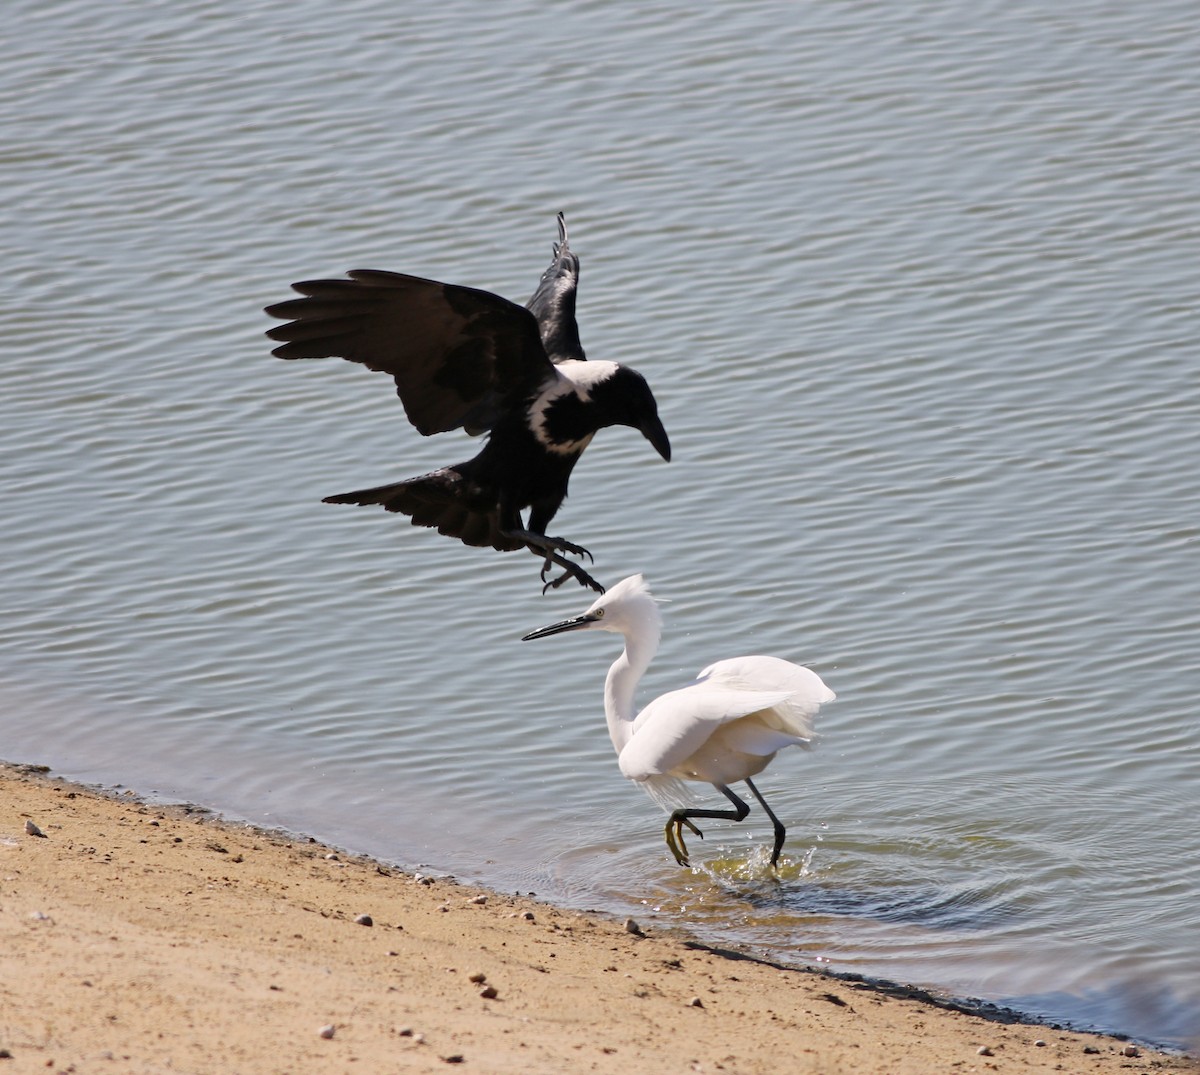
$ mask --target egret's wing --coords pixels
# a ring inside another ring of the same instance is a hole
[[[751,720],[736,721],[722,726],[720,733],[720,739],[723,745],[740,753],[761,756],[769,756],[789,746],[798,746],[808,749],[811,745],[811,736],[803,737],[766,726],[758,722],[758,718]]]
[[[581,360],[586,358],[580,341],[576,317],[576,298],[579,275],[579,259],[569,248],[564,215],[558,213],[559,242],[553,244],[552,261],[542,276],[538,287],[526,306],[537,320],[545,351],[555,363],[570,359]]]
[[[650,776],[667,773],[700,749],[717,727],[755,712],[776,706],[787,699],[787,692],[739,689],[701,680],[688,686],[659,696],[634,719],[631,739],[620,753],[619,762],[622,773],[630,779],[643,780]]]
[[[834,700],[836,695],[813,670],[775,657],[756,655],[718,661],[702,670],[697,681],[734,689],[773,689],[785,692],[786,700],[772,707],[771,713],[764,714],[764,721],[768,726],[803,739],[810,739],[813,735],[813,720],[822,704]]]
[[[410,421],[424,436],[461,427],[474,435],[490,428],[505,409],[533,393],[542,383],[556,376],[542,343],[537,321],[531,311],[489,292],[380,270],[353,270],[348,279],[307,281],[291,285],[303,296],[266,307],[267,314],[290,321],[266,331],[271,339],[283,342],[272,353],[283,359],[342,357],[392,376]]]

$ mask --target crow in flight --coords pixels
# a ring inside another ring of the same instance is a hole
[[[470,460],[400,482],[327,497],[325,503],[376,504],[466,543],[506,551],[526,548],[542,559],[544,590],[574,578],[602,594],[604,588],[566,554],[592,557],[584,547],[545,533],[566,496],[571,471],[598,429],[619,424],[637,428],[665,460],[670,460],[670,444],[649,385],[637,371],[608,361],[586,361],[574,315],[580,263],[569,248],[564,218],[560,212],[552,260],[525,308],[486,291],[380,270],[352,270],[346,279],[299,282],[291,286],[303,296],[266,307],[267,314],[290,322],[267,330],[267,336],[281,344],[272,353],[283,359],[342,357],[392,376],[408,418],[423,436],[462,427],[469,435],[490,434],[480,452]],[[563,573],[546,580],[552,564]],[[530,508],[527,525],[520,513]]]

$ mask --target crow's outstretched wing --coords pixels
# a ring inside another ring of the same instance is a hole
[[[584,360],[586,356],[581,345],[576,318],[576,298],[579,276],[579,259],[569,248],[564,215],[559,213],[557,219],[560,240],[554,244],[551,264],[543,274],[538,287],[526,306],[537,320],[543,344],[550,359],[555,363],[570,359]]]
[[[473,435],[490,429],[506,410],[519,404],[556,375],[543,343],[537,319],[531,311],[489,292],[380,270],[352,270],[346,279],[305,281],[291,285],[303,296],[266,307],[267,314],[289,321],[266,331],[271,339],[282,342],[272,353],[283,359],[341,357],[391,375],[410,421],[424,436],[461,427]]]

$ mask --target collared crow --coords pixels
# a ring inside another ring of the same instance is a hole
[[[290,322],[267,330],[267,336],[282,343],[272,353],[283,359],[342,357],[392,376],[408,418],[423,436],[462,427],[469,435],[489,434],[481,451],[470,460],[400,482],[326,497],[324,503],[377,504],[467,544],[507,551],[526,548],[542,559],[543,590],[558,586],[571,577],[601,593],[605,589],[566,554],[592,559],[586,548],[545,532],[566,497],[571,471],[598,429],[621,424],[638,429],[665,460],[670,460],[670,444],[649,385],[637,371],[613,362],[585,360],[575,315],[579,260],[569,247],[564,217],[560,212],[552,260],[525,308],[486,291],[380,270],[352,270],[346,279],[299,282],[291,286],[304,297],[273,304],[265,313]],[[563,574],[546,579],[552,564]],[[530,508],[527,524],[520,513]]]

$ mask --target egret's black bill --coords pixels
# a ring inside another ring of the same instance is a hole
[[[575,618],[558,622],[538,629],[522,637],[522,641],[533,640],[584,628],[590,625],[598,617],[586,614]]]

